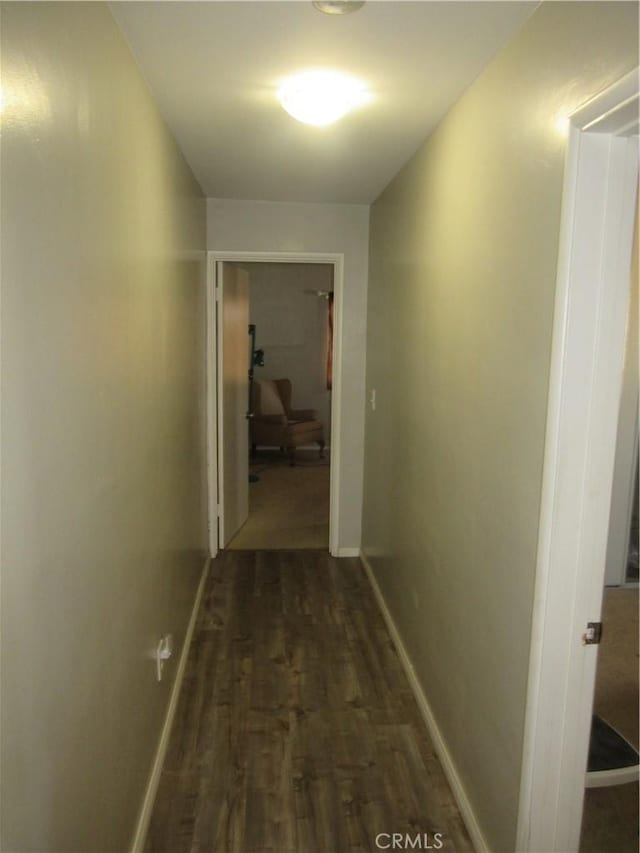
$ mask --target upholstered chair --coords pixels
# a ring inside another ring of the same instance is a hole
[[[250,433],[252,449],[254,453],[258,445],[263,446],[285,448],[288,452],[291,465],[295,465],[295,448],[312,443],[318,443],[320,450],[320,457],[323,457],[325,444],[322,424],[317,418],[317,411],[309,409],[291,409],[292,385],[289,379],[277,380],[254,380],[252,392],[252,406],[253,416],[250,421]]]

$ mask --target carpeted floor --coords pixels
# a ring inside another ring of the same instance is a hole
[[[616,729],[637,748],[639,719],[638,705],[639,691],[638,589],[607,588],[604,595],[603,610],[603,638],[599,653],[594,704],[594,711]],[[638,853],[638,782],[614,787],[586,789],[585,803],[580,850],[583,853]]]
[[[639,711],[638,707],[639,687],[638,665],[639,661],[638,615],[639,595],[638,589],[612,587],[605,589],[603,605],[603,635],[598,657],[598,665],[594,703],[594,712],[602,717],[637,748],[639,744],[638,732],[639,724]]]
[[[291,467],[287,456],[275,450],[259,450],[250,466],[250,472],[258,475],[260,481],[249,484],[249,518],[227,547],[234,550],[329,549],[329,489],[330,475],[329,458],[320,459],[317,450],[298,450],[296,456],[296,467]]]

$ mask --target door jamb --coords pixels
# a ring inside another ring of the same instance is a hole
[[[333,352],[333,374],[331,404],[329,550],[333,556],[338,556],[340,548],[340,445],[342,402],[342,347],[343,323],[344,255],[340,253],[313,253],[226,251],[207,251],[207,258],[207,418],[209,547],[212,557],[216,556],[218,549],[218,516],[217,507],[220,499],[218,491],[218,421],[216,380],[219,356],[216,328],[216,262],[287,263],[324,264],[333,266],[334,317]]]
[[[637,68],[571,116],[565,173],[554,324],[527,701],[516,847],[517,851],[573,851],[578,849],[584,796],[584,777],[590,730],[598,646],[581,644],[587,621],[600,621],[609,515],[631,275],[631,251],[637,192],[638,163],[637,140],[624,134],[637,131],[638,72]]]
[[[218,337],[215,286],[215,262],[211,253],[207,251],[206,300],[206,345],[205,358],[206,392],[207,484],[207,519],[209,552],[212,559],[216,557],[219,549],[218,498],[218,456],[217,452],[218,438],[217,358]]]

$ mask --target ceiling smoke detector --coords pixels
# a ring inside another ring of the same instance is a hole
[[[319,11],[325,14],[332,15],[342,15],[357,11],[364,5],[365,0],[313,0],[312,5]]]

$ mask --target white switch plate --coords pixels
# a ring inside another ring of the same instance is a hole
[[[172,635],[168,634],[161,637],[158,644],[156,652],[157,680],[161,682],[162,676],[162,672],[164,664],[172,655]]]

